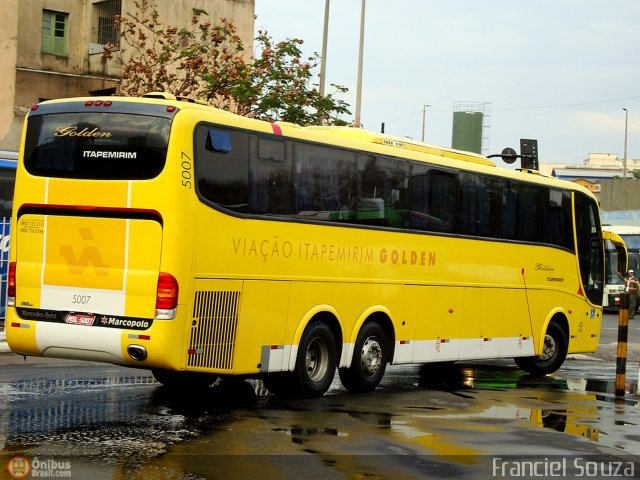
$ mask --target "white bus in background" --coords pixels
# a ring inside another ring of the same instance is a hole
[[[618,252],[613,243],[607,240],[605,244],[606,252],[606,282],[604,290],[603,308],[609,310],[616,310],[619,308],[620,296],[624,289],[624,282],[618,275],[619,272],[626,276],[625,270],[634,270],[636,276],[640,275],[640,226],[603,225],[603,231],[609,231],[617,234],[624,240],[627,250],[628,262],[628,266],[621,265],[618,259]]]

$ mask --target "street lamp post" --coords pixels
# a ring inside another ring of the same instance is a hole
[[[325,9],[323,31],[322,51],[320,71],[320,78],[319,93],[321,97],[324,97],[325,89],[326,63],[327,50],[328,30],[329,16],[330,4],[330,0],[326,0],[325,5]]]
[[[426,118],[426,109],[432,105],[425,105],[423,106],[422,125],[422,142],[426,141],[425,140],[425,136]]]
[[[360,34],[358,69],[357,89],[356,96],[356,107],[354,123],[354,127],[359,128],[361,127],[361,122],[360,118],[361,108],[362,84],[362,74],[363,54],[364,34],[365,12],[365,0],[362,0],[361,9]]]
[[[628,121],[628,112],[627,108],[622,108],[625,112],[625,125],[624,146],[623,167],[623,178],[626,179],[627,177],[627,143]]]

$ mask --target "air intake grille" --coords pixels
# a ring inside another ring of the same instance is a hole
[[[241,292],[235,291],[195,291],[195,297],[192,326],[187,364],[191,367],[211,368],[215,369],[232,370],[238,315],[238,304]]]

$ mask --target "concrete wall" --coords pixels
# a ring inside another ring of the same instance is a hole
[[[18,150],[24,117],[32,105],[43,99],[91,95],[116,86],[120,75],[120,65],[116,59],[106,61],[100,52],[91,53],[90,48],[94,9],[93,4],[101,0],[2,0],[3,14],[0,18],[0,69],[2,76],[0,83],[0,150]],[[246,48],[247,55],[252,55],[255,0],[191,0],[186,7],[185,2],[172,0],[155,0],[161,21],[178,26],[187,25],[191,19],[192,7],[208,11],[210,23],[216,23],[221,16],[230,19],[237,28],[237,32]],[[41,53],[42,10],[68,13],[67,56],[62,56]],[[122,0],[122,14],[135,11],[134,0]]]
[[[630,179],[615,178],[608,180],[603,180],[601,184],[601,191],[599,196],[601,211],[601,219],[604,224],[636,226],[640,226],[640,180]]]
[[[0,150],[4,149],[2,139],[12,138],[11,146],[17,143],[13,137],[12,131],[15,127],[14,122],[14,103],[16,87],[16,64],[17,60],[18,18],[18,9],[19,0],[3,0],[4,10],[4,14],[0,16],[0,71],[2,74],[0,81]]]
[[[599,196],[601,209],[607,211],[640,210],[640,180],[631,179],[613,178],[615,179],[603,180],[601,183],[601,191]]]

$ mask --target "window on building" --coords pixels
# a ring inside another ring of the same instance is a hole
[[[119,44],[119,32],[115,21],[115,17],[121,15],[121,0],[107,0],[94,3],[93,7],[92,38],[91,42],[100,45],[112,44],[118,46]]]
[[[66,13],[44,10],[42,20],[41,51],[43,53],[53,54],[59,56],[67,56],[67,48],[68,14]]]

